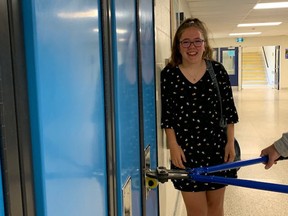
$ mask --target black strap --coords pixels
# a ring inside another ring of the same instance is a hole
[[[213,83],[216,90],[217,90],[217,94],[219,99],[220,109],[220,115],[221,113],[220,120],[220,126],[224,128],[227,127],[227,123],[223,116],[223,112],[222,103],[221,94],[219,88],[218,82],[213,68],[212,64],[210,60],[206,60],[206,62],[207,68]]]

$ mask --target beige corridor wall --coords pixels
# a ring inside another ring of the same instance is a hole
[[[161,109],[160,94],[160,74],[161,70],[165,67],[166,62],[170,57],[171,53],[171,49],[172,35],[176,28],[171,29],[171,18],[177,19],[176,18],[175,12],[171,12],[174,10],[184,12],[185,17],[190,17],[186,0],[155,0],[155,45],[156,67],[156,93],[157,115],[158,157],[158,166],[165,166],[168,168],[169,164],[170,154],[168,149],[166,145],[164,132],[160,128]],[[166,216],[181,215],[181,209],[179,210],[177,206],[179,206],[179,195],[181,196],[178,191],[173,188],[171,181],[167,183],[159,185],[159,206],[160,216]]]
[[[155,15],[155,45],[156,67],[156,96],[157,118],[157,132],[158,154],[158,166],[166,166],[167,156],[168,154],[166,146],[164,144],[164,139],[163,132],[160,127],[161,109],[160,96],[160,71],[164,68],[165,64],[165,59],[169,58],[170,54],[170,31],[171,33],[170,24],[170,0],[155,0],[155,9],[154,7]],[[176,203],[176,198],[173,197],[173,194],[168,194],[166,184],[160,184],[158,188],[159,188],[159,211],[161,216],[169,215],[173,210],[173,203]],[[168,205],[168,196],[172,204]]]
[[[240,43],[237,43],[235,38],[230,38],[212,39],[211,42],[212,47],[226,47],[233,46],[238,47],[236,46],[246,47],[267,46],[273,46],[280,45],[281,48],[280,53],[280,89],[288,89],[288,59],[285,59],[285,49],[288,49],[288,36],[279,36],[275,37],[250,37],[244,38],[244,42]]]

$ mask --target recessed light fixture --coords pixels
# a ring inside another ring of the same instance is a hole
[[[262,26],[274,26],[279,25],[283,22],[266,22],[264,23],[250,23],[238,24],[237,27],[247,27]]]
[[[97,18],[98,16],[98,11],[96,10],[88,10],[90,11],[78,12],[61,12],[57,14],[58,17],[66,19],[71,19],[88,18]]]
[[[229,36],[235,36],[248,35],[258,35],[262,33],[260,32],[248,32],[244,33],[230,33]]]
[[[267,9],[282,8],[287,8],[288,6],[288,2],[275,2],[273,3],[259,3],[255,5],[254,9]]]

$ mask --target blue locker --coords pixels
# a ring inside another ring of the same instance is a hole
[[[3,190],[2,177],[1,162],[0,160],[0,215],[5,215],[4,206],[4,201]]]
[[[116,125],[115,123],[116,139],[117,177],[118,199],[118,215],[123,215],[124,209],[123,210],[122,189],[131,177],[132,215],[141,215],[141,182],[140,177],[141,173],[140,166],[140,149],[139,126],[138,81],[137,53],[136,26],[136,5],[134,0],[114,0],[112,6],[112,20],[114,36],[113,40],[114,50],[113,48],[115,79],[115,113]]]
[[[62,0],[55,2],[44,0],[23,0],[24,25],[30,116],[36,203],[37,215],[70,216],[77,215],[108,215],[108,191],[106,155],[104,96],[102,54],[100,1]],[[123,215],[123,189],[131,179],[131,197],[132,215],[139,216],[144,212],[148,215],[158,215],[158,195],[157,190],[151,191],[147,196],[147,200],[143,200],[142,182],[141,149],[140,139],[144,138],[144,147],[151,147],[151,167],[157,167],[155,99],[153,1],[140,1],[139,6],[134,0],[111,0],[112,43],[114,88],[115,146],[116,152],[117,215]],[[137,13],[139,17],[141,30],[139,42],[137,36]],[[143,110],[143,125],[141,125],[139,109]],[[139,95],[139,80],[141,80],[142,95]],[[141,46],[141,60],[138,55],[138,45]],[[142,97],[143,107],[139,107],[139,101]],[[137,62],[142,61],[140,69]],[[144,136],[140,137],[142,127]],[[142,77],[137,73],[141,70]]]
[[[25,42],[28,79],[29,102],[32,133],[33,161],[34,166],[37,215],[43,216],[47,215],[52,216],[107,215],[107,185],[106,162],[104,104],[103,93],[104,95],[101,49],[101,35],[99,5],[99,1],[65,0],[52,1],[48,0],[23,0],[23,6]]]
[[[156,136],[155,91],[154,48],[153,1],[139,1],[139,26],[141,30],[137,39],[137,9],[136,1],[130,0],[115,0],[112,5],[112,32],[114,32],[113,43],[114,47],[113,52],[115,84],[115,99],[116,139],[117,174],[118,202],[118,215],[124,215],[123,190],[129,180],[131,180],[131,191],[132,209],[130,215],[140,216],[142,211],[146,212],[146,215],[158,215],[158,197],[157,190],[152,191],[147,195],[147,200],[142,198],[142,194],[141,169],[141,158],[140,154],[145,150],[140,148],[140,140],[141,126],[143,127],[144,139],[144,148],[150,146],[151,166],[157,167],[156,154]],[[140,113],[138,108],[143,109],[143,126],[139,124]],[[139,81],[141,79],[142,95],[138,95]],[[140,43],[141,55],[139,58],[138,43]],[[142,102],[143,108],[138,106],[142,96]],[[139,79],[139,71],[141,71],[142,77]],[[138,60],[142,61],[139,69]],[[146,209],[141,209],[146,206]]]
[[[150,147],[150,165],[151,169],[155,169],[157,166],[157,140],[156,133],[157,135],[156,122],[156,114],[155,81],[155,67],[154,46],[155,48],[154,39],[154,21],[153,12],[154,8],[153,1],[152,0],[148,1],[140,1],[139,7],[139,11],[140,17],[139,17],[141,33],[140,31],[141,58],[141,65],[142,79],[143,105],[144,139],[144,149]],[[158,193],[157,189],[149,191],[146,200],[146,215],[154,216],[158,215]]]

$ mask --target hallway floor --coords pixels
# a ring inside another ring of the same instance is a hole
[[[241,91],[235,91],[234,96],[239,116],[239,122],[236,126],[235,131],[235,136],[238,140],[241,146],[242,154],[242,159],[250,159],[258,157],[262,149],[273,143],[276,139],[280,138],[283,132],[288,130],[288,90],[283,90],[279,91],[273,89],[264,88],[260,89],[244,89]],[[228,185],[225,202],[225,216],[254,216],[258,215],[267,216],[283,216],[288,215],[288,194],[238,187]],[[263,164],[259,164],[241,168],[238,173],[239,178],[247,179],[266,182],[270,182],[288,185],[288,160],[286,161],[280,161],[269,170],[265,170]]]
[[[235,135],[241,146],[242,156],[242,160],[255,158],[259,156],[262,149],[273,143],[276,139],[280,138],[283,132],[288,130],[288,90],[283,90],[279,91],[268,88],[252,89],[244,89],[240,91],[234,91],[234,97],[239,116],[239,122],[235,127]],[[266,216],[283,216],[288,215],[288,194],[274,192],[233,186],[228,186],[225,199],[225,216],[255,216],[259,215]],[[238,173],[239,178],[259,181],[283,184],[288,184],[288,160],[286,161],[280,161],[269,170],[265,170],[263,164],[259,164],[241,168]],[[174,216],[186,216],[186,211],[180,194],[179,201],[178,210],[174,212]],[[174,190],[170,181],[168,187]]]

